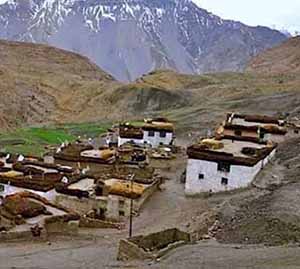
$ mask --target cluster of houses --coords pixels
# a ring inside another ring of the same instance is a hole
[[[152,150],[161,146],[167,147],[172,145],[175,137],[173,124],[165,119],[155,119],[153,120],[146,120],[144,124],[139,127],[134,127],[129,124],[120,124],[116,130],[110,131],[106,140],[107,144],[97,147],[90,141],[83,141],[79,139],[73,143],[64,142],[58,148],[47,154],[43,158],[39,158],[3,153],[0,158],[0,230],[18,231],[21,227],[29,229],[36,227],[35,231],[42,230],[45,225],[44,216],[51,214],[55,217],[69,215],[79,221],[78,226],[120,228],[118,224],[134,212],[138,212],[151,195],[158,189],[162,179],[154,168],[149,165],[149,156],[147,148]],[[22,201],[27,206],[21,223],[14,221],[14,212],[10,212],[7,206],[12,201],[21,208]],[[38,206],[41,210],[40,215],[30,214],[26,215],[26,212],[34,212]],[[1,210],[1,206],[7,210]],[[7,216],[12,216],[10,220]]]
[[[164,118],[149,119],[135,125],[127,123],[119,125],[109,130],[104,145],[99,147],[88,141],[83,141],[79,139],[73,143],[66,142],[49,154],[45,155],[44,159],[4,154],[0,155],[0,231],[9,227],[13,230],[20,224],[28,228],[45,222],[44,217],[37,217],[33,214],[25,215],[38,207],[41,215],[52,213],[53,217],[68,216],[59,219],[61,225],[70,221],[78,220],[80,226],[95,227],[121,227],[115,224],[120,223],[134,212],[138,212],[149,198],[159,187],[163,180],[152,164],[157,158],[162,166],[166,164],[160,159],[171,160],[175,149],[175,129],[173,123]],[[187,148],[187,154],[188,158],[185,176],[185,195],[191,195],[231,190],[249,186],[258,173],[263,169],[274,156],[278,143],[282,142],[288,134],[287,122],[274,117],[229,113],[224,121],[217,127],[214,136],[202,139]],[[25,203],[28,207],[33,206],[32,210],[28,208],[19,224],[14,217],[9,221],[6,216],[14,216],[15,208],[10,209],[11,201]],[[11,212],[3,216],[1,212],[7,211]],[[35,205],[29,201],[36,201]]]
[[[283,141],[288,132],[286,122],[275,117],[229,113],[224,121],[217,129],[214,137],[203,139],[187,148],[188,161],[186,172],[186,176],[185,191],[187,195],[193,195],[205,192],[209,193],[236,189],[249,186],[258,173],[260,172],[275,154],[278,143]]]

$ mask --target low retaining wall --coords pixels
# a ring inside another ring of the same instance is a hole
[[[50,217],[45,219],[45,223],[40,230],[40,235],[36,236],[34,234],[30,229],[21,231],[12,231],[0,232],[0,242],[13,241],[23,242],[24,241],[32,241],[47,240],[48,237],[52,235],[77,235],[78,231],[79,223],[78,216],[69,214],[71,215],[58,216]]]
[[[125,224],[123,223],[112,222],[90,218],[86,217],[82,217],[80,220],[79,225],[79,227],[88,228],[92,228],[111,229],[123,229],[125,228]]]
[[[164,231],[144,236],[138,236],[127,239],[124,239],[119,242],[118,257],[119,260],[132,260],[137,259],[141,260],[150,259],[156,259],[163,256],[173,249],[178,247],[182,245],[188,244],[192,242],[190,234],[181,231],[177,229],[169,229]]]
[[[44,229],[41,231],[41,235],[37,237],[33,235],[34,234],[30,231],[16,231],[0,232],[0,242],[4,242],[15,241],[21,242],[26,241],[26,242],[31,241],[35,241],[46,240],[47,238],[47,234]]]
[[[78,234],[79,220],[79,216],[75,215],[66,215],[64,216],[58,216],[50,217],[46,219],[45,220],[44,228],[45,228],[47,235],[56,234],[70,235],[74,235]]]

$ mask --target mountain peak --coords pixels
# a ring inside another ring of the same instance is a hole
[[[102,68],[110,73],[120,80],[126,81],[135,79],[143,74],[155,69],[170,68],[185,73],[197,73],[221,71],[239,71],[243,69],[250,58],[265,49],[274,46],[287,38],[281,33],[267,28],[249,27],[241,23],[222,19],[200,8],[191,0],[69,0],[9,0],[6,4],[0,5],[0,25],[1,29],[0,38],[12,40],[43,43],[80,53],[90,58]]]

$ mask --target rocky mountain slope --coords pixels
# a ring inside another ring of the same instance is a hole
[[[263,27],[249,27],[241,23],[222,19],[198,7],[190,0],[82,0],[9,0],[0,6],[0,38],[5,39],[49,44],[61,48],[79,53],[88,57],[104,70],[111,74],[116,78],[124,81],[133,80],[155,69],[168,68],[184,73],[203,73],[219,71],[239,71],[243,69],[250,58],[265,49],[273,46],[285,40],[286,36],[279,32]]]
[[[251,60],[247,68],[247,71],[262,72],[274,74],[275,73],[284,73],[288,72],[293,73],[300,73],[300,36],[289,39],[280,45],[270,49],[258,55],[258,56]]]

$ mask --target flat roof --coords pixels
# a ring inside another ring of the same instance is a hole
[[[242,149],[246,147],[258,149],[261,149],[266,147],[266,145],[262,144],[255,143],[246,141],[239,141],[227,139],[223,139],[221,140],[216,140],[214,141],[221,142],[224,146],[224,148],[220,149],[213,149],[213,151],[220,152],[225,152],[233,154],[234,156],[245,157],[250,157],[242,153]]]
[[[143,131],[141,127],[137,127],[130,125],[121,125],[119,129],[119,135],[121,138],[130,139],[137,139],[142,140],[143,138]]]
[[[256,132],[260,131],[265,133],[283,135],[287,134],[287,130],[284,126],[284,121],[277,118],[263,115],[246,115],[242,114],[228,113],[225,123],[221,126],[225,129],[222,130],[242,130],[252,132]],[[219,127],[218,131],[220,134],[221,129]]]
[[[190,159],[195,159],[204,160],[216,162],[226,162],[232,164],[249,166],[253,166],[261,160],[267,157],[278,145],[274,143],[258,143],[247,141],[240,140],[222,139],[204,139],[198,144],[193,145],[188,148],[187,153]]]
[[[226,121],[233,124],[249,126],[253,126],[261,124],[264,125],[262,124],[280,125],[280,123],[284,122],[285,121],[281,119],[276,117],[264,115],[250,114],[230,113],[227,114],[227,119]]]

